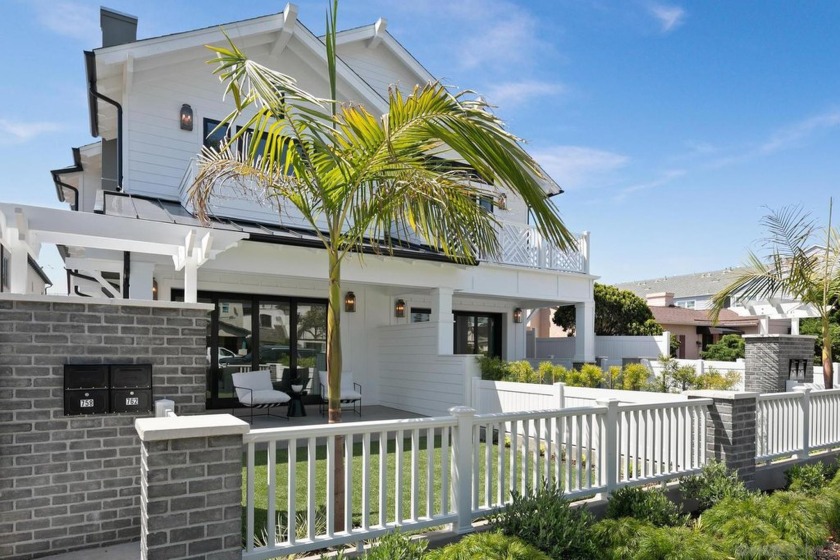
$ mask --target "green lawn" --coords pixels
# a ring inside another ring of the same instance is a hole
[[[432,516],[441,512],[441,437],[435,435],[431,451],[426,448],[427,437],[418,438],[417,450],[419,467],[418,471],[417,516],[423,518],[426,514],[426,501],[428,493],[428,453],[432,452]],[[267,477],[267,451],[256,451],[255,456],[255,533],[259,536],[266,524],[268,498]],[[307,448],[298,446],[295,463],[296,495],[295,503],[298,516],[298,534],[302,536],[299,526],[305,523],[307,498],[309,492],[307,471],[309,466]],[[385,474],[385,522],[395,521],[396,498],[396,439],[388,439]],[[280,524],[285,525],[288,506],[288,451],[284,449],[276,452],[277,476],[275,491],[275,505]],[[380,457],[378,441],[371,441],[369,491],[370,525],[379,524],[380,504]],[[353,525],[361,525],[362,495],[362,443],[357,441],[353,446],[352,483],[348,491],[352,493],[353,512]],[[401,518],[409,518],[411,510],[411,466],[412,440],[408,436],[403,441]],[[326,445],[316,446],[315,478],[314,490],[316,507],[323,511],[326,506],[327,473]],[[484,467],[486,444],[482,441],[479,445],[479,490],[482,504],[485,490],[486,476]],[[496,445],[491,445],[491,496],[497,496],[496,468],[499,450]],[[506,484],[509,476],[510,447],[506,447],[504,456]],[[243,508],[247,499],[247,469],[243,464]],[[324,515],[319,515],[315,523],[323,523]],[[550,458],[552,472],[554,460]],[[519,465],[521,454],[516,458]]]

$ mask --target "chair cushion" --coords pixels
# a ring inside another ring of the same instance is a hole
[[[274,389],[271,382],[271,375],[269,370],[259,370],[257,371],[234,373],[232,375],[233,384],[236,388],[237,398],[245,405],[244,399],[249,398],[251,391],[246,390],[261,391],[270,390]]]
[[[340,395],[340,400],[342,401],[361,400],[362,396],[358,391],[353,390],[349,390],[342,388]]]
[[[239,399],[241,403],[247,406],[253,406],[275,404],[283,404],[290,401],[290,396],[283,392],[271,389],[266,390],[257,390],[252,393],[245,391],[248,394],[243,398]]]

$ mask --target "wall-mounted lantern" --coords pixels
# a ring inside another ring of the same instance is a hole
[[[344,302],[345,312],[351,313],[356,311],[356,297],[353,291],[348,291],[345,296]]]
[[[396,318],[405,318],[405,301],[402,299],[397,299],[395,303],[394,314]]]
[[[523,310],[520,308],[515,308],[513,312],[513,322],[518,324],[522,323],[523,317]]]
[[[183,104],[180,110],[180,127],[182,130],[191,131],[193,130],[193,110],[189,104]]]

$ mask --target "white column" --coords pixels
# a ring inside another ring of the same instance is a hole
[[[128,299],[154,300],[153,283],[154,263],[142,262],[138,262],[132,258],[130,268],[130,281]]]
[[[28,261],[28,252],[25,243],[13,243],[10,249],[10,292],[18,294],[25,294],[28,290],[28,282],[27,282],[29,266]]]
[[[184,269],[184,299],[185,303],[197,303],[197,278],[198,262],[195,254],[193,253],[188,256],[185,262]]]
[[[790,334],[793,335],[799,335],[800,333],[800,321],[799,317],[791,317],[791,330]]]
[[[431,322],[436,323],[437,331],[437,349],[439,355],[452,355],[454,351],[454,316],[452,312],[452,300],[453,290],[450,288],[436,288],[432,290],[431,313]]]
[[[576,317],[575,338],[575,362],[594,362],[595,358],[595,342],[594,325],[595,305],[594,300],[575,304]]]

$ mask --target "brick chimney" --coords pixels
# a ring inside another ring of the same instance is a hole
[[[646,295],[646,300],[649,307],[670,307],[674,306],[674,294],[670,292],[661,292],[657,293],[651,293]]]

